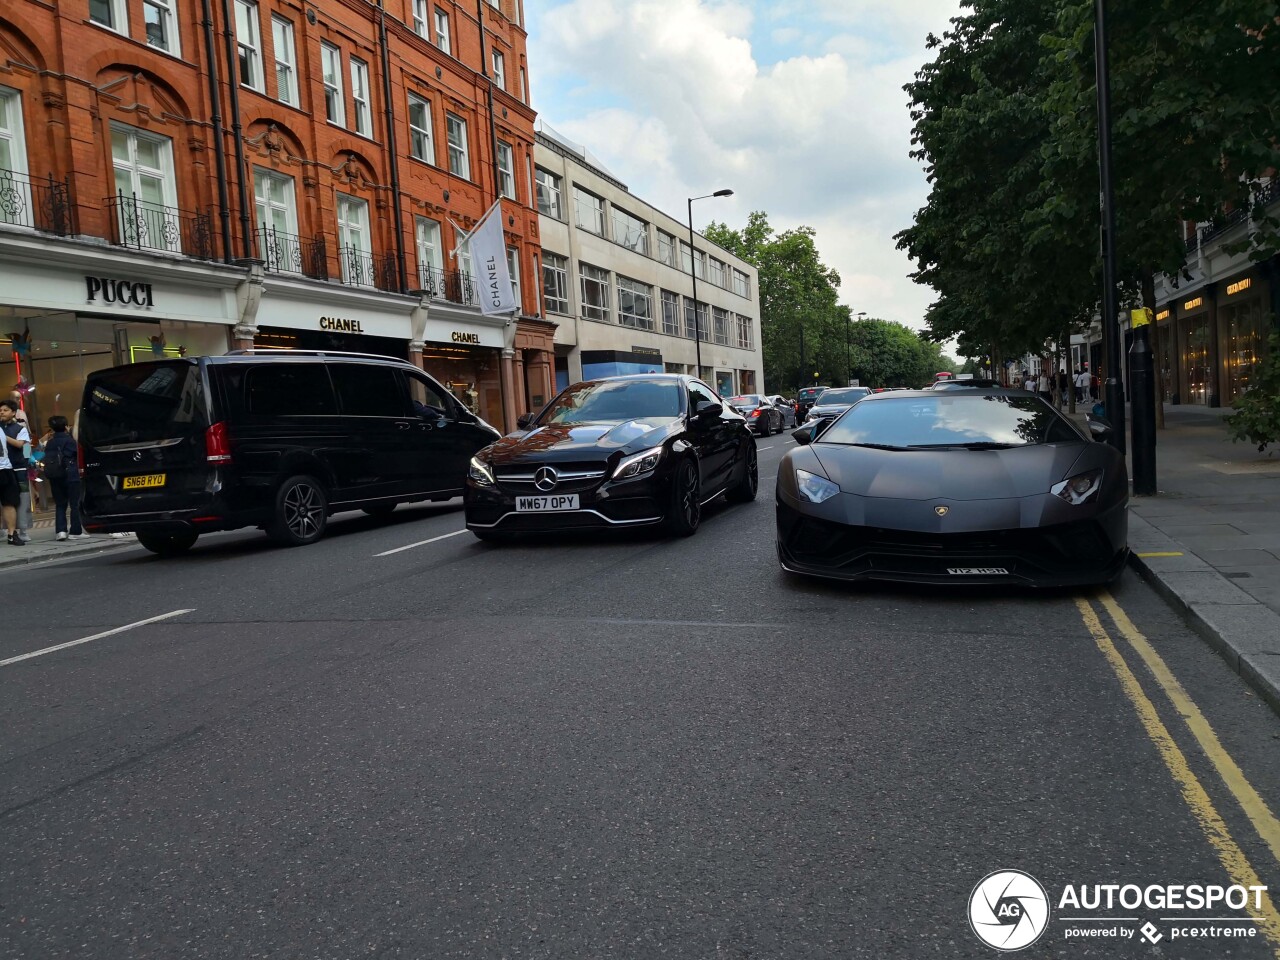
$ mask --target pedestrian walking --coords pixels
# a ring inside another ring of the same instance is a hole
[[[21,546],[25,544],[16,535],[17,509],[20,502],[20,492],[8,453],[10,447],[8,443],[2,443],[0,447],[0,520],[7,535],[7,543],[12,546]]]
[[[1082,402],[1089,398],[1089,374],[1079,366],[1076,370],[1075,383],[1077,402]]]
[[[25,423],[25,415],[15,400],[0,400],[0,427],[3,431],[6,448],[12,471],[19,490],[16,521],[16,535],[21,542],[26,543],[30,541],[29,532],[32,524],[31,511],[31,496],[29,472],[30,456],[32,449],[30,435]]]
[[[55,521],[56,537],[57,541],[88,539],[88,535],[83,532],[80,513],[80,500],[81,480],[78,467],[78,451],[76,442],[69,431],[67,417],[56,415],[48,419],[49,431],[42,439],[45,451],[42,465],[44,476],[51,486],[55,504]]]
[[[1042,367],[1040,375],[1038,379],[1038,391],[1043,400],[1047,403],[1052,404],[1052,382],[1048,367]]]

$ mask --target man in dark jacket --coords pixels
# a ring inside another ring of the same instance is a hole
[[[43,466],[45,478],[50,484],[55,504],[55,519],[56,539],[60,541],[70,539],[78,540],[89,538],[82,530],[80,512],[81,480],[78,467],[78,451],[76,441],[68,431],[66,416],[55,415],[49,418],[50,431],[42,439],[44,446]]]

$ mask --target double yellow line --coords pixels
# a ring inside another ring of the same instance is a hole
[[[1089,601],[1079,597],[1075,600],[1084,622],[1116,676],[1194,816],[1233,883],[1248,887],[1262,884],[1249,859],[1236,841],[1138,680]],[[1201,749],[1268,848],[1280,868],[1280,823],[1220,742],[1213,728],[1160,656],[1108,591],[1097,598],[1128,647],[1140,658],[1183,720]],[[1280,914],[1275,907],[1271,889],[1258,909],[1250,898],[1248,909],[1280,959]]]

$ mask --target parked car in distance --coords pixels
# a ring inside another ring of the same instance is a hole
[[[810,409],[822,392],[831,388],[824,386],[802,387],[797,393],[795,404],[796,423],[803,423],[807,416]]]
[[[79,425],[84,527],[92,533],[134,531],[143,547],[165,556],[189,550],[202,532],[258,526],[284,545],[306,545],[322,537],[332,512],[357,508],[373,515],[389,514],[399,503],[446,500],[462,494],[470,457],[501,434],[469,411],[436,381],[406,361],[365,355],[274,350],[128,364],[91,372],[86,382]]]
[[[958,378],[939,380],[933,385],[932,390],[953,390],[981,388],[986,389],[1001,386],[993,380],[969,377],[965,379]]]
[[[784,422],[782,413],[764,395],[753,395],[742,395],[729,398],[728,403],[736,410],[744,416],[750,429],[763,438],[782,431]]]
[[[810,409],[805,424],[833,419],[837,417],[854,404],[871,394],[871,387],[847,387],[845,388],[827,388]]]
[[[466,526],[481,540],[500,541],[521,533],[662,526],[672,535],[687,536],[698,530],[704,504],[724,492],[735,503],[755,498],[758,482],[757,446],[744,417],[725,404],[706,383],[684,374],[651,374],[603,378],[577,383],[566,388],[539,413],[520,417],[520,431],[502,438],[471,457],[465,497]]]
[[[789,428],[797,425],[795,410],[795,402],[780,395],[771,395],[766,398],[778,409],[782,416],[783,420],[783,428]]]

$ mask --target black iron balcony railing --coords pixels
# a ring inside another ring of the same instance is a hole
[[[255,231],[258,255],[264,262],[266,271],[273,273],[294,273],[321,280],[328,280],[327,245],[323,235],[317,235],[310,240],[277,230],[264,224]]]
[[[33,177],[21,172],[0,168],[0,224],[23,227],[62,236],[76,233],[75,211],[70,201],[69,180],[58,180],[50,176],[46,178]]]
[[[340,277],[343,283],[352,286],[366,286],[394,292],[399,290],[398,273],[394,254],[374,255],[351,245],[341,245],[339,251]]]
[[[1266,185],[1256,187],[1254,197],[1255,204],[1265,207],[1269,205],[1278,198],[1277,184],[1276,180],[1273,176]]]
[[[109,210],[112,233],[111,242],[120,246],[169,252],[201,259],[214,259],[213,217],[207,212],[187,211],[139,199],[135,194],[119,193],[104,200],[104,206]]]
[[[1200,230],[1197,228],[1190,237],[1185,238],[1185,250],[1189,253],[1197,249],[1200,243]]]
[[[477,281],[472,277],[459,271],[447,271],[419,263],[419,276],[422,287],[433,299],[444,300],[464,305],[478,305],[480,301],[479,287]]]

